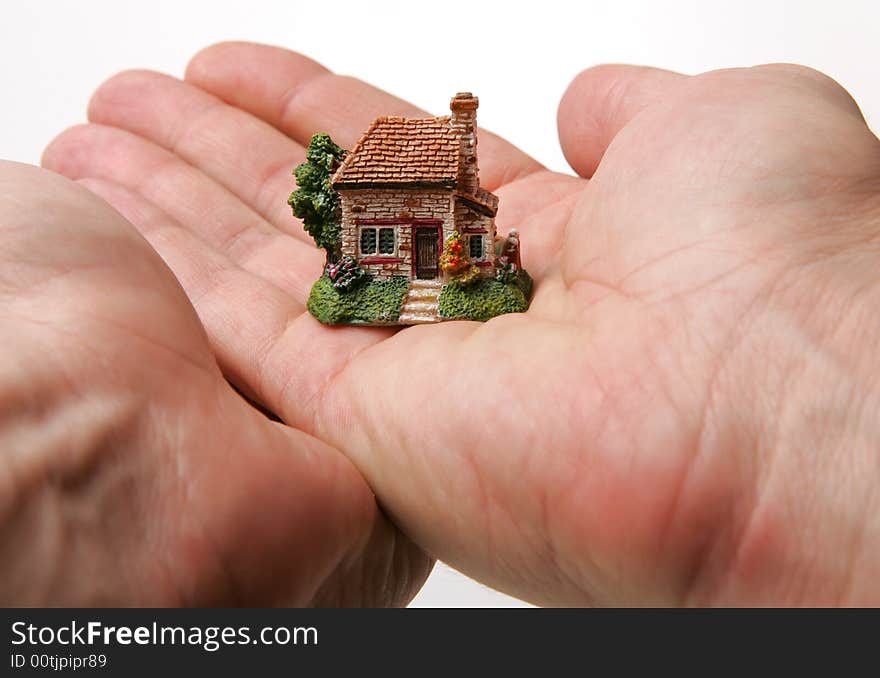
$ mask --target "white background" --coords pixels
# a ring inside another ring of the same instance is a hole
[[[718,68],[779,61],[803,63],[827,72],[851,91],[874,130],[880,129],[880,0],[797,1],[739,0],[735,2],[622,0],[567,2],[543,0],[525,3],[440,0],[285,1],[233,0],[188,3],[183,0],[97,1],[1,0],[0,27],[0,157],[36,163],[46,142],[63,128],[82,121],[90,92],[106,77],[124,68],[145,67],[180,75],[189,57],[202,46],[221,40],[242,39],[283,45],[310,55],[335,70],[368,80],[441,115],[452,93],[467,89],[480,95],[480,124],[508,137],[551,168],[567,169],[556,140],[555,107],[568,82],[583,68],[601,62],[643,63],[693,73]],[[439,566],[415,601],[416,605],[515,605],[520,603],[476,584],[449,569]]]

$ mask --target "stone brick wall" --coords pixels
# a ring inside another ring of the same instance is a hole
[[[387,262],[361,264],[362,268],[372,275],[383,279],[397,275],[412,277],[412,225],[406,221],[414,219],[440,219],[443,223],[444,240],[454,229],[453,214],[453,198],[451,190],[390,188],[386,189],[371,188],[367,189],[340,189],[342,240],[342,253],[360,259],[358,219],[371,220],[395,220],[403,223],[393,225],[396,230],[396,253],[388,257]]]
[[[479,103],[478,98],[467,92],[455,94],[450,103],[451,116],[450,125],[457,133],[459,137],[459,155],[457,186],[463,193],[474,194],[479,186],[479,174],[477,158],[477,142],[476,113]]]
[[[496,233],[494,218],[485,215],[468,206],[464,201],[460,200],[456,203],[455,217],[464,238],[467,239],[468,233],[483,231],[484,243],[484,261],[486,265],[480,266],[482,277],[490,277],[495,275],[495,266],[494,241]]]

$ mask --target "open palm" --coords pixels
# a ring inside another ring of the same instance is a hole
[[[178,277],[205,328],[223,374],[245,394],[294,428],[341,450],[354,462],[397,525],[428,552],[499,588],[540,603],[849,602],[878,592],[864,574],[876,554],[877,429],[865,431],[859,413],[877,411],[877,359],[865,348],[877,343],[878,290],[870,276],[877,259],[877,230],[859,225],[879,208],[872,197],[880,180],[880,147],[844,90],[817,73],[786,67],[720,72],[692,78],[650,69],[608,67],[587,71],[574,82],[559,108],[562,145],[579,178],[549,171],[499,138],[480,132],[481,183],[500,197],[499,230],[520,229],[524,263],[537,282],[531,310],[481,323],[456,322],[401,330],[323,327],[303,310],[323,258],[290,215],[285,199],[311,133],[325,131],[349,149],[374,116],[422,114],[407,104],[353,79],[336,76],[304,57],[277,48],[235,43],[214,46],[194,57],[184,81],[149,72],[121,73],[99,89],[90,106],[90,124],[67,131],[46,150],[45,165],[83,183],[114,206],[141,231]]]

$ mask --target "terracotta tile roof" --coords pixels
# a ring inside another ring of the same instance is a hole
[[[370,184],[396,184],[454,186],[458,175],[459,151],[459,135],[451,126],[449,116],[432,118],[412,119],[397,117],[384,117],[376,119],[358,141],[332,179],[333,184],[336,188]]]
[[[475,194],[469,194],[459,191],[455,192],[455,196],[472,204],[476,207],[490,216],[495,216],[499,202],[499,197],[479,186]]]

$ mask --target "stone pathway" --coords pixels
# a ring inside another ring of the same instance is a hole
[[[438,280],[416,280],[412,281],[409,287],[400,312],[399,321],[403,324],[422,324],[439,322],[438,302],[442,287],[442,282]]]

